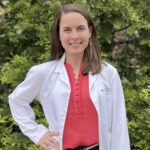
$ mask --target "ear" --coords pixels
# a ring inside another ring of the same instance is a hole
[[[90,25],[89,30],[89,38],[91,38],[92,34],[92,27]]]

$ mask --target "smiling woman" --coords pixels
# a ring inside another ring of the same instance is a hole
[[[91,74],[99,73],[101,69],[101,52],[99,44],[96,36],[96,32],[94,24],[86,8],[79,4],[70,4],[68,5],[62,6],[58,8],[54,21],[52,37],[51,52],[51,56],[50,60],[55,60],[61,58],[64,53],[65,50],[62,44],[65,44],[65,42],[62,43],[63,39],[66,39],[66,36],[70,38],[76,38],[76,37],[80,35],[80,38],[78,37],[78,42],[77,39],[75,44],[75,41],[71,41],[70,45],[73,42],[75,47],[80,45],[80,47],[83,47],[84,55],[79,58],[82,59],[83,69],[82,73],[84,74],[88,74],[90,72],[89,71],[93,73]],[[65,35],[62,40],[61,36],[64,30],[64,35]],[[84,41],[79,41],[79,40],[83,39],[82,40],[84,39]],[[77,49],[76,52],[78,52]],[[68,34],[65,33],[67,32]]]
[[[60,40],[63,48],[64,48],[66,56],[66,62],[71,64],[76,70],[79,70],[80,65],[82,62],[84,54],[84,52],[86,49],[88,45],[90,37],[91,37],[91,30],[87,23],[86,19],[79,13],[73,12],[71,13],[63,14],[60,21],[60,33],[59,31],[60,36]],[[71,21],[66,21],[69,20]]]
[[[96,31],[92,20],[87,10],[82,6],[78,4],[70,4],[59,7],[55,15],[52,37],[51,56],[50,61],[32,67],[29,71],[24,81],[20,84],[17,87],[9,97],[9,102],[12,114],[14,118],[18,123],[21,130],[26,135],[34,142],[44,148],[44,150],[51,150],[55,149],[60,150],[67,150],[71,149],[78,150],[88,149],[93,150],[130,150],[129,138],[126,117],[125,104],[122,86],[120,80],[117,70],[110,64],[102,62],[101,57],[101,52],[98,41],[96,37]],[[35,123],[35,116],[30,104],[36,98],[41,104],[45,114],[49,126],[48,128],[41,124]]]

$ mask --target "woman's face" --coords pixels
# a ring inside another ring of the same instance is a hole
[[[91,30],[88,26],[87,20],[79,13],[75,12],[69,12],[71,13],[63,14],[60,21],[60,31],[59,36],[62,45],[65,50],[66,53],[70,55],[83,55],[84,51],[88,45],[89,39],[91,36]]]

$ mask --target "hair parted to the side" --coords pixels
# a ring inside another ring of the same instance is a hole
[[[70,13],[71,12],[75,12],[79,13],[84,16],[87,21],[89,28],[93,29],[92,30],[92,33],[90,39],[89,38],[89,43],[86,49],[85,49],[82,63],[83,65],[83,74],[87,74],[90,72],[93,74],[99,73],[101,70],[101,51],[100,46],[97,39],[96,34],[96,30],[93,22],[86,8],[85,8],[80,4],[69,4],[61,6],[60,6],[56,12],[55,16],[54,21],[52,32],[51,51],[51,52],[50,60],[53,60],[60,59],[64,52],[65,51],[61,44],[59,37],[59,31],[61,18],[62,14]]]

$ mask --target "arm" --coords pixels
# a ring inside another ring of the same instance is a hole
[[[9,103],[12,115],[14,119],[18,124],[22,132],[27,136],[35,143],[37,144],[40,139],[48,130],[46,127],[40,124],[37,124],[35,121],[35,115],[30,105],[30,104],[33,100],[37,98],[40,91],[41,84],[40,73],[39,69],[36,67],[32,67],[29,71],[24,81],[20,84],[17,87],[9,97]]]
[[[116,70],[115,71],[111,79],[112,95],[113,102],[112,103],[113,107],[112,116],[112,146],[111,150],[130,150],[129,136],[128,131],[127,123],[126,114],[125,104],[124,95],[121,83],[120,78]]]

